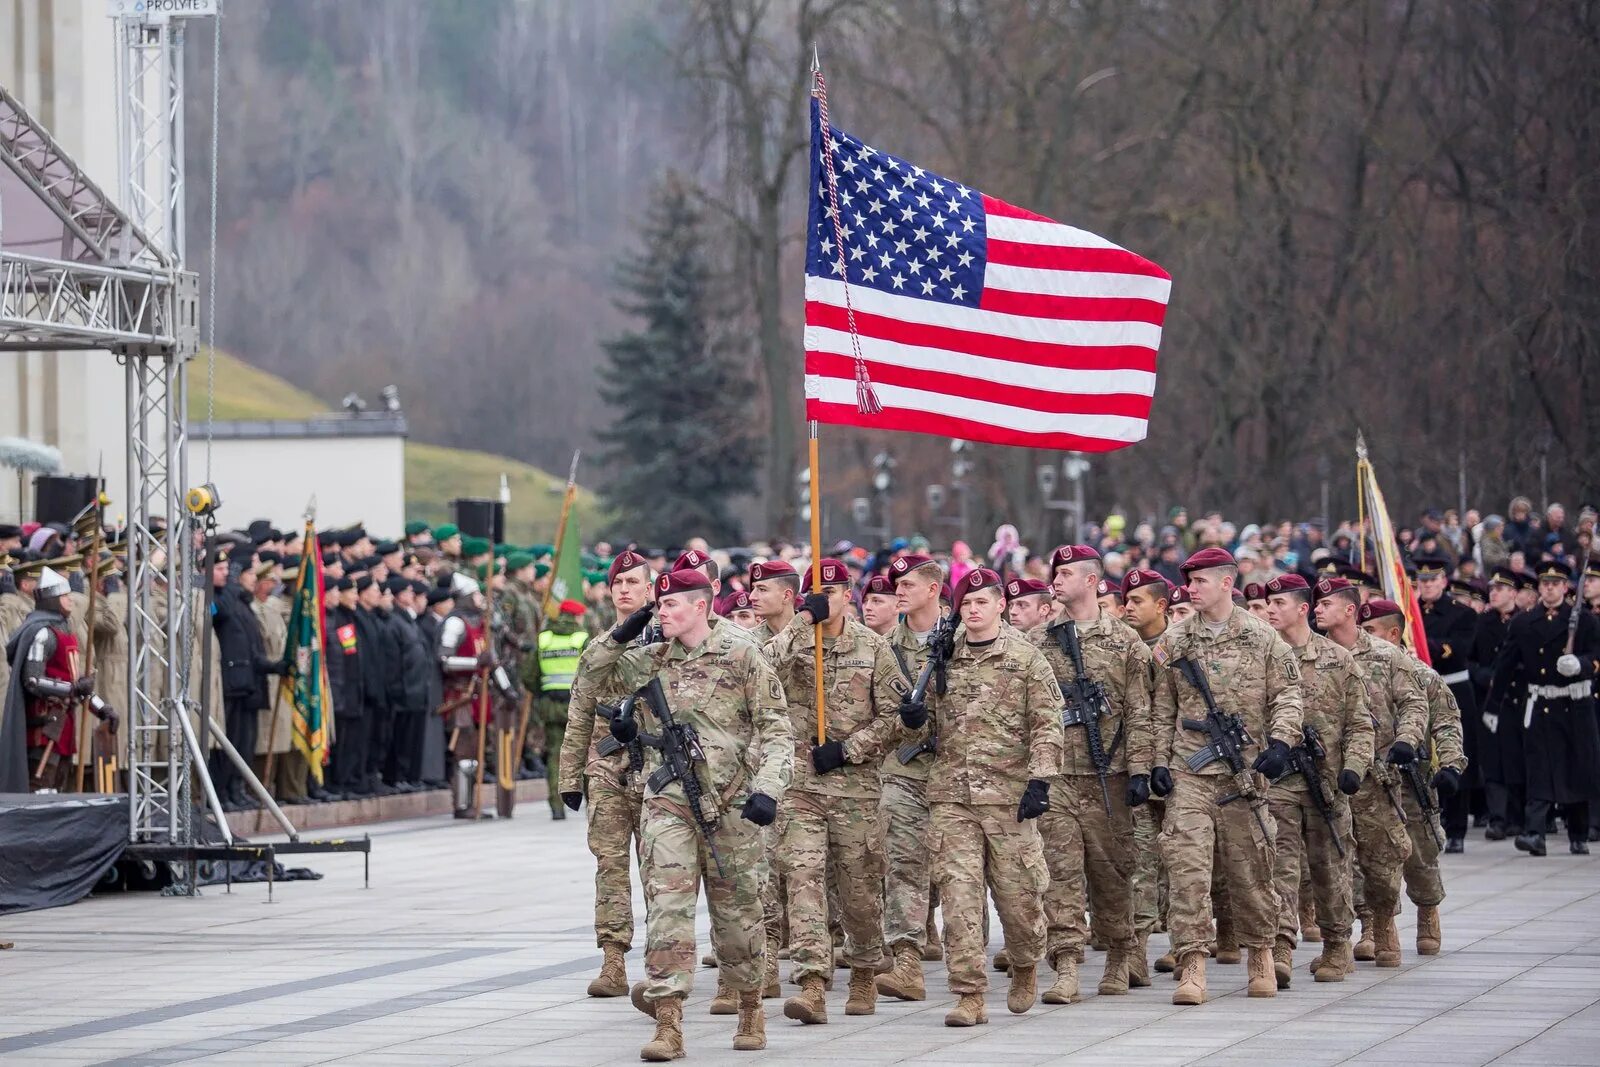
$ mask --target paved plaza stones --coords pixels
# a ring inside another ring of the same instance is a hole
[[[14,1064],[488,1065],[573,1067],[632,1062],[653,1029],[625,1000],[593,1001],[583,993],[600,960],[590,926],[593,872],[580,817],[557,824],[532,811],[510,823],[466,824],[438,817],[381,827],[374,833],[372,889],[362,890],[359,857],[310,856],[324,880],[282,884],[269,905],[264,884],[208,889],[195,901],[124,893],[0,921],[0,939],[17,943],[0,957],[0,1064]],[[784,1021],[775,1001],[767,1001],[769,1046],[765,1053],[732,1052],[733,1018],[706,1015],[715,972],[701,970],[684,1017],[690,1062],[706,1064],[1073,1064],[1216,1064],[1592,1065],[1600,1062],[1600,857],[1571,857],[1562,849],[1539,861],[1483,840],[1479,832],[1464,855],[1442,857],[1449,895],[1442,908],[1446,951],[1430,960],[1414,956],[1411,906],[1401,920],[1406,965],[1386,972],[1363,963],[1346,983],[1315,985],[1305,969],[1317,947],[1297,950],[1294,987],[1271,1001],[1246,1001],[1244,966],[1210,966],[1210,1003],[1187,1010],[1170,1005],[1170,978],[1156,974],[1154,988],[1011,1016],[1005,1011],[1003,976],[990,985],[988,1027],[954,1031],[940,1024],[950,1005],[941,964],[929,964],[927,1002],[880,1001],[875,1017],[845,1018],[841,986],[831,996],[839,1008],[825,1028]],[[630,978],[643,977],[639,947],[629,957]],[[1098,974],[1101,954],[1091,952],[1083,973]]]

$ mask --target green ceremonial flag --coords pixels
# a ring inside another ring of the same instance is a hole
[[[293,709],[292,743],[307,761],[312,776],[319,785],[323,782],[323,769],[329,758],[331,737],[331,699],[326,664],[323,656],[325,615],[321,553],[312,523],[306,523],[302,560],[287,628],[286,656],[290,670],[281,679],[280,696],[289,700]]]
[[[575,508],[568,508],[565,523],[559,534],[548,600],[552,609],[558,609],[561,602],[567,599],[584,600],[584,588],[581,545],[578,519]]]

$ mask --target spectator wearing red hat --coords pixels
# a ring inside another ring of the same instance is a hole
[[[1131,981],[1148,984],[1148,968],[1134,959],[1141,955],[1132,920],[1132,877],[1137,859],[1131,812],[1149,800],[1149,775],[1154,754],[1149,685],[1152,656],[1137,634],[1105,607],[1098,594],[1107,583],[1097,551],[1087,546],[1065,546],[1052,553],[1053,589],[1062,607],[1061,619],[1033,637],[1050,667],[1058,688],[1064,691],[1082,678],[1098,685],[1105,698],[1097,708],[1069,699],[1064,737],[1062,773],[1051,782],[1059,801],[1039,820],[1051,881],[1044,901],[1049,930],[1047,953],[1057,978],[1044,997],[1045,1003],[1074,1003],[1080,998],[1077,969],[1089,932],[1083,920],[1086,909],[1094,913],[1096,929],[1108,944],[1105,968],[1097,989],[1104,995],[1126,994]],[[1097,767],[1091,751],[1091,728],[1099,736],[1104,765]]]
[[[929,691],[926,707],[904,703],[901,718],[908,729],[919,729],[931,720],[939,749],[927,782],[933,834],[939,846],[932,849],[944,916],[949,986],[961,998],[944,1020],[948,1026],[975,1026],[987,1020],[983,995],[988,983],[983,931],[989,891],[995,899],[1011,964],[1007,1006],[1014,1013],[1027,1012],[1036,1001],[1036,968],[1048,941],[1041,895],[1046,886],[1043,848],[1035,820],[1049,809],[1049,780],[1060,772],[1062,753],[1061,693],[1046,659],[1027,637],[1002,622],[1006,604],[1001,575],[985,567],[970,572],[955,589],[955,608],[963,624],[948,666],[946,692]]]
[[[1292,773],[1271,786],[1268,803],[1276,822],[1275,881],[1280,900],[1278,937],[1274,947],[1275,974],[1280,987],[1287,988],[1291,979],[1297,930],[1319,929],[1324,944],[1317,982],[1341,982],[1354,968],[1351,941],[1354,920],[1353,893],[1347,856],[1355,850],[1348,798],[1356,793],[1372,762],[1374,736],[1364,678],[1351,653],[1310,627],[1312,591],[1303,576],[1291,574],[1270,579],[1263,587],[1269,622],[1294,652],[1299,665],[1303,695],[1303,721],[1308,742],[1320,746],[1321,773],[1318,785],[1332,822],[1331,826],[1313,799],[1304,773]],[[1312,893],[1301,899],[1302,883],[1309,881]]]
[[[1239,746],[1251,772],[1272,780],[1287,770],[1290,747],[1301,742],[1301,692],[1298,669],[1290,651],[1267,624],[1232,604],[1232,590],[1238,571],[1230,554],[1219,548],[1205,548],[1190,556],[1183,568],[1198,614],[1168,629],[1153,650],[1158,669],[1154,718],[1160,724],[1150,785],[1156,794],[1169,796],[1162,847],[1168,870],[1171,901],[1168,918],[1180,980],[1172,1002],[1185,1006],[1205,1002],[1205,958],[1213,930],[1211,896],[1215,855],[1223,860],[1233,932],[1248,952],[1248,995],[1269,998],[1276,995],[1272,950],[1278,927],[1278,899],[1273,887],[1273,850],[1258,821],[1267,819],[1264,784],[1252,776],[1232,774],[1226,760],[1206,760],[1207,733],[1184,727],[1184,721],[1206,723],[1209,709],[1195,678],[1206,680],[1217,707],[1239,717],[1249,740]]]
[[[761,892],[767,850],[761,828],[772,824],[793,771],[796,742],[777,675],[759,648],[728,621],[712,618],[710,581],[695,568],[662,573],[655,584],[656,608],[668,649],[630,647],[650,622],[651,612],[641,608],[592,644],[584,660],[595,685],[606,691],[632,692],[656,678],[670,701],[674,722],[696,730],[705,759],[696,769],[706,797],[717,809],[716,841],[721,863],[714,863],[690,811],[683,785],[674,778],[652,789],[641,816],[642,870],[648,900],[648,978],[637,994],[658,1025],[649,1057],[682,1052],[682,1005],[693,983],[698,887],[704,883],[719,977],[737,997],[742,1029],[759,1025],[763,984],[762,951],[752,933],[763,928]],[[641,711],[612,717],[611,735],[626,745],[639,737]],[[663,765],[653,749],[645,748],[647,773]]]
[[[879,836],[880,766],[900,731],[896,711],[910,688],[888,643],[848,615],[853,581],[843,561],[827,557],[816,567],[817,589],[804,597],[801,611],[764,648],[782,684],[798,749],[777,856],[787,887],[792,979],[801,991],[785,1003],[785,1016],[814,1025],[828,1021],[824,983],[833,975],[834,955],[828,915],[828,871],[834,871],[851,975],[845,1014],[872,1014],[875,1009],[877,966],[883,955],[883,850]],[[818,707],[816,647],[820,639],[826,690]]]
[[[1360,605],[1360,590],[1344,577],[1321,577],[1315,584],[1317,624],[1330,640],[1351,652],[1365,679],[1374,730],[1374,762],[1350,801],[1357,856],[1363,880],[1363,896],[1358,913],[1363,929],[1352,953],[1356,961],[1375,959],[1381,967],[1399,967],[1401,956],[1399,936],[1393,917],[1397,909],[1403,866],[1411,848],[1397,808],[1399,781],[1393,765],[1414,760],[1425,733],[1428,711],[1423,691],[1396,648],[1361,630],[1359,621],[1384,608],[1382,599]]]

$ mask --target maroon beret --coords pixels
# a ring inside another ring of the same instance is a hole
[[[797,573],[793,565],[784,560],[777,559],[768,561],[752,563],[749,569],[749,579],[752,584],[777,577],[790,576],[795,576]]]
[[[1169,602],[1169,606],[1174,605],[1192,603],[1192,598],[1188,590],[1187,586],[1183,585],[1172,586],[1168,598]]]
[[[1290,573],[1271,579],[1266,585],[1266,593],[1269,595],[1308,590],[1309,586],[1305,578],[1298,574]]]
[[[953,593],[949,582],[943,580],[940,584],[939,596],[941,600],[948,603],[953,600]]]
[[[886,595],[891,596],[895,595],[895,588],[891,579],[882,575],[874,575],[866,584],[863,591],[864,595]]]
[[[675,571],[679,570],[699,568],[712,561],[709,556],[697,550],[692,549],[683,553],[673,565],[671,569]]]
[[[1232,555],[1224,549],[1212,546],[1201,549],[1190,555],[1180,567],[1180,571],[1185,574],[1200,570],[1224,566],[1236,566],[1236,561]]]
[[[748,593],[743,590],[738,590],[723,598],[716,611],[723,616],[731,615],[735,611],[752,609]]]
[[[891,579],[897,579],[926,564],[934,562],[930,556],[916,554],[909,554],[895,558],[890,564]]]
[[[1130,589],[1155,586],[1158,595],[1165,597],[1168,596],[1167,588],[1168,584],[1163,576],[1156,571],[1145,569],[1134,569],[1127,572],[1122,579],[1121,590],[1125,598]]]
[[[1380,618],[1392,616],[1399,616],[1403,618],[1404,612],[1400,605],[1392,600],[1381,598],[1375,598],[1360,606],[1358,616],[1360,622],[1365,622]]]
[[[987,588],[1003,588],[1001,576],[994,570],[987,568],[975,568],[962,578],[955,593],[954,609],[958,611],[966,594]]]
[[[1048,585],[1035,579],[1015,578],[1006,583],[1006,591],[1008,600],[1014,600],[1022,596],[1035,595],[1050,595],[1052,591]]]
[[[1120,600],[1122,596],[1120,585],[1116,584],[1105,578],[1101,578],[1097,585],[1097,598],[1111,596],[1117,597]]]
[[[655,592],[658,598],[678,593],[710,589],[710,579],[702,572],[692,567],[664,572],[658,576],[655,582]]]
[[[1058,546],[1050,555],[1050,566],[1053,575],[1056,568],[1062,565],[1085,560],[1101,560],[1101,555],[1093,546],[1079,544]]]
[[[852,585],[852,577],[842,561],[832,558],[825,558],[820,561],[821,586],[840,585]],[[802,576],[801,591],[810,591],[813,569],[808,567]]]
[[[1328,596],[1341,591],[1353,588],[1352,584],[1348,579],[1335,576],[1331,577],[1325,576],[1318,580],[1315,591],[1318,599]]]
[[[1246,603],[1246,599],[1243,591],[1239,587],[1234,587],[1231,591],[1231,599],[1235,602],[1242,603]]]
[[[1263,601],[1267,599],[1267,592],[1263,584],[1259,583],[1249,583],[1244,586],[1243,593],[1245,601]]]
[[[643,556],[631,550],[624,550],[613,559],[608,570],[607,581],[608,586],[613,583],[620,574],[637,567],[649,567],[648,560]]]

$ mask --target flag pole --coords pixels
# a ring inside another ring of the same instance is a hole
[[[819,422],[813,419],[808,421],[808,442],[811,560],[811,590],[817,593],[821,593],[821,510],[819,444]],[[816,743],[820,746],[826,742],[826,726],[823,630],[822,623],[814,625],[814,660],[816,727]],[[820,96],[822,84],[819,52],[814,44],[811,71],[813,96]],[[828,131],[824,130],[823,136],[826,141]]]
[[[560,562],[567,522],[575,498],[576,486],[576,474],[582,450],[575,450],[571,461],[554,543],[551,563],[552,569],[552,577],[551,590],[553,591],[556,579],[560,574],[557,566]],[[555,604],[552,593],[547,591],[544,602],[544,612],[547,618],[554,612]]]

